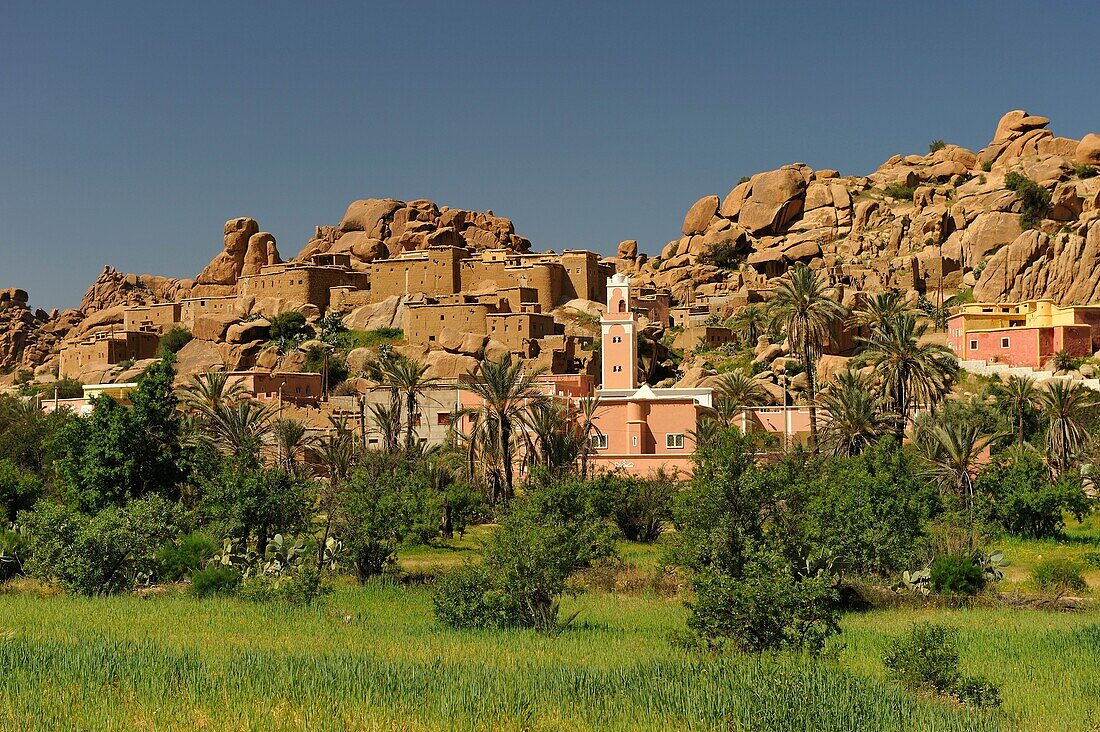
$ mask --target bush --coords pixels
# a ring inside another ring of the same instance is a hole
[[[891,183],[884,187],[883,191],[886,196],[901,200],[912,201],[916,190],[916,186],[908,186],[898,183]]]
[[[156,558],[158,566],[160,579],[172,582],[181,580],[190,573],[200,569],[208,559],[216,554],[220,546],[212,539],[201,532],[193,532],[162,548]]]
[[[995,708],[1001,705],[999,687],[980,677],[963,677],[959,670],[958,633],[955,629],[932,623],[918,623],[913,625],[908,633],[891,641],[883,657],[884,665],[903,686],[916,691],[930,691],[940,694],[954,696],[960,703],[981,708]]]
[[[519,609],[511,596],[495,588],[488,568],[482,565],[467,565],[443,574],[436,581],[432,594],[432,604],[435,617],[446,626],[457,628],[500,628],[516,625]]]
[[[339,497],[340,508],[334,531],[350,558],[360,581],[381,573],[394,561],[398,548],[403,544],[424,544],[438,536],[442,504],[439,496],[433,496],[425,476],[396,469],[376,472],[361,469],[352,473],[342,487]]]
[[[802,541],[790,528],[798,519],[799,500],[790,487],[805,469],[805,456],[796,455],[776,465],[758,465],[755,456],[760,446],[755,438],[732,428],[720,432],[696,451],[694,476],[688,489],[677,495],[675,521],[679,531],[670,547],[669,560],[696,572],[692,581],[695,597],[688,622],[693,633],[708,646],[719,647],[728,642],[743,650],[756,651],[780,647],[818,651],[827,637],[837,631],[835,578],[827,567],[811,570]]]
[[[20,511],[30,508],[41,494],[42,488],[41,480],[34,473],[22,469],[9,459],[2,459],[0,463],[0,522],[6,522],[12,519]]]
[[[182,326],[175,326],[161,334],[158,346],[158,357],[163,358],[177,353],[194,338],[190,330]]]
[[[560,481],[546,481],[530,487],[526,493],[513,500],[510,512],[500,520],[498,528],[485,543],[482,568],[466,567],[437,586],[433,599],[437,620],[454,627],[521,626],[551,633],[561,628],[559,599],[566,589],[566,580],[575,572],[614,554],[614,530],[603,521],[593,502],[591,490],[584,480],[569,479]]]
[[[191,585],[189,591],[194,596],[202,598],[218,595],[227,595],[235,592],[241,582],[241,573],[232,567],[224,566],[214,566],[194,571],[190,574]]]
[[[975,486],[976,493],[979,497],[978,508],[983,521],[999,526],[1012,535],[1040,539],[1061,537],[1066,513],[1071,513],[1081,519],[1089,508],[1089,501],[1079,476],[1066,473],[1052,483],[1048,469],[1038,454],[1025,453],[1010,460],[1000,460],[985,467],[978,476]]]
[[[980,163],[980,167],[983,172],[990,172],[992,168],[992,160],[987,160]]]
[[[933,590],[938,593],[945,593],[969,595],[975,594],[983,588],[985,580],[982,569],[971,558],[958,555],[944,555],[934,561],[931,568],[931,582]]]
[[[934,153],[946,147],[946,142],[941,139],[935,139],[928,145],[929,153]]]
[[[823,572],[801,575],[794,571],[791,563],[777,553],[760,548],[749,553],[748,560],[737,576],[707,569],[698,574],[693,583],[695,598],[689,605],[692,613],[688,621],[689,628],[716,648],[730,642],[738,651],[751,652],[786,648],[816,652],[822,649],[828,637],[838,632],[838,596],[831,577]]]
[[[791,526],[807,554],[831,557],[838,568],[863,575],[892,576],[923,561],[927,557],[929,541],[925,528],[926,520],[939,510],[940,500],[938,490],[924,479],[914,454],[891,438],[886,438],[853,458],[831,458],[793,474],[788,486],[789,506],[798,509]]]
[[[1051,199],[1051,192],[1037,183],[1017,172],[1010,172],[1005,177],[1005,184],[1006,188],[1016,193],[1021,202],[1021,216],[1020,220],[1021,230],[1034,229],[1048,209]]]
[[[726,239],[716,243],[700,256],[700,263],[717,267],[721,269],[736,270],[746,260],[747,252],[732,239]]]
[[[673,499],[679,489],[678,483],[673,477],[662,474],[643,479],[619,474],[610,474],[597,477],[590,482],[600,504],[600,513],[613,520],[628,541],[652,542],[658,539],[671,519]]]
[[[174,532],[174,506],[156,495],[134,500],[123,507],[111,507],[90,515],[79,512],[66,505],[40,501],[33,511],[20,512],[19,521],[26,531],[30,547],[30,557],[25,566],[28,573],[46,580],[56,581],[67,591],[87,595],[109,594],[128,591],[152,580],[157,570],[156,553]]]
[[[290,311],[270,318],[269,338],[280,346],[280,350],[286,350],[315,335],[315,330],[307,324],[305,317],[300,312]]]
[[[1078,178],[1085,179],[1094,177],[1098,175],[1098,171],[1095,166],[1088,164],[1077,164],[1074,168],[1074,173]]]
[[[238,595],[243,599],[255,602],[274,602],[299,607],[307,606],[323,595],[332,592],[330,588],[322,582],[322,576],[315,566],[304,564],[300,568],[278,575],[260,574],[248,577],[242,580],[237,591]]]
[[[1067,559],[1047,559],[1036,564],[1032,571],[1032,577],[1039,589],[1048,592],[1059,593],[1082,593],[1088,591],[1088,586],[1077,564]]]

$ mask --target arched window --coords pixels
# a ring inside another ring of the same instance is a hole
[[[618,312],[621,313],[625,313],[626,311],[626,304],[625,300],[620,300],[619,303],[618,308]]]

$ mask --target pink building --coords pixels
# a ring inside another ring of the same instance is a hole
[[[1015,304],[977,303],[962,306],[948,321],[948,346],[963,360],[976,360],[1018,367],[1041,368],[1055,354],[1063,350],[1073,357],[1090,357],[1100,342],[1100,306],[1058,306],[1049,300],[1035,300]]]
[[[601,320],[602,348],[602,388],[597,392],[600,402],[594,421],[599,433],[595,438],[594,465],[611,469],[622,469],[631,474],[643,476],[659,471],[691,473],[695,446],[693,435],[698,422],[712,405],[712,388],[655,388],[637,383],[637,322],[629,305],[631,301],[630,279],[622,274],[616,274],[607,280],[608,301],[606,314]]]

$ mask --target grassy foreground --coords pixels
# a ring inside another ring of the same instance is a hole
[[[579,623],[554,639],[527,632],[456,632],[440,628],[431,617],[429,596],[425,589],[378,585],[363,588],[343,586],[320,607],[295,611],[230,600],[199,601],[180,596],[96,598],[0,594],[0,729],[174,730],[577,729],[886,730],[1095,729],[1100,707],[1094,664],[1100,653],[1100,627],[1095,616],[981,610],[936,612],[964,629],[964,666],[1003,683],[1005,714],[985,719],[936,700],[915,697],[883,679],[878,656],[886,637],[917,617],[911,611],[884,611],[848,617],[837,661],[817,662],[782,655],[760,659],[699,656],[672,647],[667,636],[683,623],[684,611],[678,600],[590,593],[571,602],[582,613]]]
[[[670,640],[685,624],[684,598],[591,591],[566,601],[565,611],[580,610],[579,620],[557,638],[529,632],[464,632],[445,629],[433,620],[428,589],[380,583],[362,587],[344,583],[317,608],[292,609],[227,599],[198,601],[172,591],[156,595],[92,598],[0,590],[0,729],[43,730],[584,730],[730,730],[737,732],[956,730],[1100,730],[1100,613],[1095,608],[1075,614],[1001,608],[879,610],[847,616],[824,661],[779,654],[761,658],[716,657],[682,651]],[[887,640],[922,619],[959,627],[963,671],[988,677],[1002,688],[1004,711],[989,717],[902,690],[886,678],[880,657]],[[1010,564],[1003,590],[1028,589],[1030,568],[1044,556],[1079,558],[1100,545],[1095,519],[1071,526],[1066,541],[1005,543]],[[450,545],[404,551],[400,568],[413,577],[459,564],[477,553],[478,540],[490,527],[478,527]],[[655,570],[659,552],[652,546],[624,544],[619,553],[641,578]]]

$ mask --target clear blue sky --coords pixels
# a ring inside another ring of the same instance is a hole
[[[439,203],[507,215],[539,248],[590,247],[609,253],[621,239],[636,238],[649,253],[678,235],[683,213],[701,194],[726,192],[742,176],[794,161],[865,174],[896,152],[922,152],[933,137],[978,149],[990,139],[999,115],[1014,107],[1050,117],[1055,134],[1077,137],[1100,128],[1096,35],[1100,13],[1097,3],[748,3],[314,2],[59,3],[35,1],[0,6],[0,287],[23,286],[37,307],[74,306],[105,263],[124,271],[192,277],[220,250],[224,220],[248,214],[276,236],[284,256],[296,253],[318,224],[337,223],[348,201],[363,197],[431,198]]]

